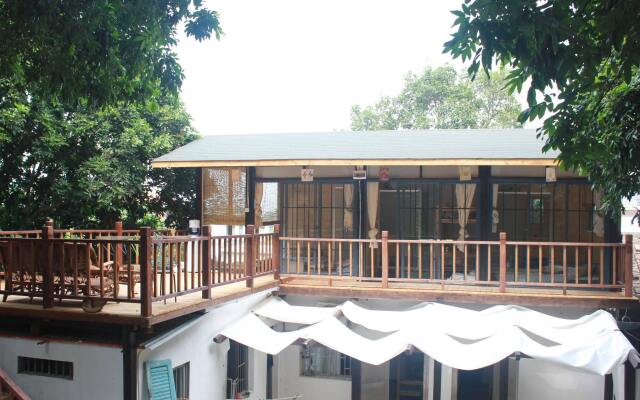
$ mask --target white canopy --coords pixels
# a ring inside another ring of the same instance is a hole
[[[638,353],[620,331],[613,317],[605,311],[600,310],[575,320],[558,318],[519,306],[496,306],[480,311],[476,311],[435,303],[423,303],[405,310],[397,311],[370,310],[350,301],[334,307],[293,306],[279,298],[273,297],[259,304],[254,310],[223,330],[222,335],[265,353],[276,354],[298,340],[311,340],[366,363],[380,365],[412,347],[418,349],[441,363],[457,369],[471,370],[491,365],[517,352],[532,358],[541,359],[603,375],[629,359],[635,366],[640,360]],[[342,322],[340,316],[353,323],[378,333],[378,339],[368,338],[356,332]],[[264,319],[304,326],[290,332],[277,332]]]

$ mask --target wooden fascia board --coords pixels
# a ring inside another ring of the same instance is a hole
[[[410,166],[414,165],[431,166],[558,166],[557,159],[545,158],[528,159],[522,158],[497,158],[495,159],[349,159],[318,159],[266,160],[252,160],[236,161],[232,160],[228,161],[219,160],[199,161],[156,161],[152,162],[153,168],[207,167],[235,167],[258,166],[349,166],[372,165],[397,166]]]

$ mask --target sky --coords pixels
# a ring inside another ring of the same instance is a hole
[[[394,95],[402,89],[403,77],[410,71],[419,71],[426,66],[439,66],[447,63],[462,68],[462,64],[441,51],[451,32],[454,17],[449,11],[459,8],[460,0],[335,0],[313,1],[274,0],[270,1],[248,0],[209,0],[206,6],[219,12],[224,35],[220,41],[213,39],[199,43],[193,39],[182,36],[176,50],[185,75],[181,96],[197,130],[203,135],[249,133],[312,132],[350,129],[350,109],[353,104],[367,105],[373,103],[382,95]]]

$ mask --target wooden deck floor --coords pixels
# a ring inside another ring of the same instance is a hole
[[[53,308],[46,309],[42,307],[41,299],[34,299],[31,303],[28,297],[22,296],[10,296],[6,302],[0,302],[0,315],[6,315],[37,318],[44,318],[65,320],[88,321],[149,326],[173,318],[203,309],[207,307],[278,286],[278,282],[273,279],[273,274],[254,278],[254,288],[247,288],[244,281],[236,282],[211,288],[212,299],[203,299],[200,291],[164,301],[157,301],[152,304],[152,317],[145,318],[140,315],[140,305],[135,303],[122,303],[108,302],[99,313],[87,313],[82,310],[80,301],[64,300],[61,304],[56,300]]]
[[[284,294],[314,296],[325,296],[347,298],[370,298],[433,301],[453,303],[511,304],[532,307],[538,306],[553,307],[584,307],[591,308],[614,307],[619,308],[639,306],[638,298],[632,297],[626,297],[620,292],[615,292],[600,290],[582,290],[568,289],[565,294],[558,289],[509,287],[505,293],[500,293],[498,287],[484,286],[468,284],[451,284],[443,286],[435,283],[413,282],[389,282],[389,288],[382,288],[380,282],[364,281],[337,278],[294,276],[289,275],[283,278],[279,286],[279,293]]]

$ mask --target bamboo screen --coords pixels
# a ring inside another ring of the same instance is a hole
[[[245,225],[246,193],[246,172],[244,168],[203,168],[203,191],[202,195],[203,201],[203,224],[208,225],[212,224],[217,225]]]

